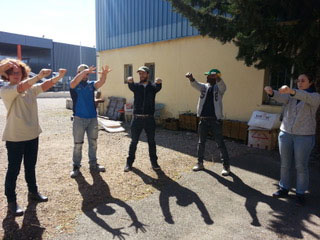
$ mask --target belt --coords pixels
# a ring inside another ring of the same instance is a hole
[[[215,117],[200,117],[200,121],[202,119],[213,120],[217,120],[217,118]]]
[[[134,114],[134,117],[137,118],[147,118],[152,117],[152,115],[144,114]]]

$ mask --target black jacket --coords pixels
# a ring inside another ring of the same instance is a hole
[[[154,84],[148,81],[148,83],[145,88],[142,83],[128,83],[128,86],[130,90],[134,93],[134,108],[133,113],[136,114],[145,114],[154,115],[155,109],[155,99],[156,93],[160,91],[162,87],[162,84]]]

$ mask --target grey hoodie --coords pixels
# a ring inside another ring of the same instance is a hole
[[[293,97],[289,94],[281,94],[277,91],[273,90],[274,94],[272,97],[274,99],[278,102],[284,104],[284,108],[282,124],[281,123],[280,130],[288,133],[298,135],[314,135],[316,130],[316,113],[318,108],[320,104],[320,94],[315,92],[311,93],[303,90],[296,90],[295,88],[296,93]],[[298,99],[301,102],[297,103]]]
[[[223,110],[222,99],[224,94],[226,90],[226,86],[223,80],[222,79],[214,85],[213,93],[215,112],[217,119],[222,119],[223,117]],[[194,80],[195,81],[190,81],[192,87],[196,89],[201,92],[199,99],[197,107],[197,116],[200,117],[201,112],[206,99],[207,93],[210,86],[209,82],[205,84]]]

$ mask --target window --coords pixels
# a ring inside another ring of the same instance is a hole
[[[270,86],[275,90],[279,89],[281,86],[286,85],[293,87],[293,80],[291,77],[290,71],[289,69],[285,69],[278,71],[271,71],[270,69],[266,69],[265,71],[265,75],[264,80],[265,78],[264,86]],[[272,99],[268,97],[264,90],[263,91],[263,104],[274,105],[281,105]]]
[[[145,67],[146,65],[150,70],[149,77],[149,81],[154,82],[155,80],[155,64],[153,63],[145,63]]]
[[[125,85],[127,82],[127,78],[130,76],[132,76],[132,68],[133,70],[132,64],[125,64],[124,67],[124,81]]]

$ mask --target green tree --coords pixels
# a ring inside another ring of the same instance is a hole
[[[320,0],[166,0],[172,3],[175,10],[183,15],[188,19],[194,27],[198,29],[201,35],[210,37],[218,40],[223,43],[232,42],[238,47],[238,51],[237,60],[243,60],[247,66],[254,66],[259,69],[264,69],[268,68],[272,70],[294,67],[295,75],[304,72],[310,72],[315,76],[320,84]]]

